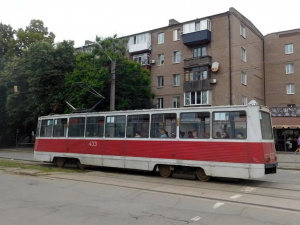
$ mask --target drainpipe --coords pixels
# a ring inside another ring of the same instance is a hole
[[[263,89],[264,87],[263,93],[264,99],[263,103],[265,104],[262,104],[266,106],[266,82],[265,78],[266,80],[265,76],[266,72],[265,71],[266,67],[265,69],[265,56],[264,52],[265,48],[264,39],[263,40]]]
[[[229,88],[230,100],[229,104],[232,105],[232,73],[231,75],[232,71],[232,67],[231,69],[232,64],[231,53],[231,26],[230,15],[230,11],[227,12],[228,18],[228,26],[229,30],[228,34],[229,42]]]

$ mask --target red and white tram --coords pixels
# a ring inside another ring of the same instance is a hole
[[[266,107],[255,105],[246,105],[244,106],[227,106],[188,108],[160,109],[83,113],[43,116],[38,119],[37,134],[34,150],[34,159],[41,161],[54,162],[61,167],[67,162],[76,162],[79,166],[90,165],[145,170],[158,170],[161,176],[168,177],[174,172],[185,173],[194,173],[202,181],[207,181],[211,177],[223,177],[249,179],[262,177],[266,174],[275,173],[278,163],[273,138],[270,113]]]

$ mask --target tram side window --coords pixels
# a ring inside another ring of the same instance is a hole
[[[162,138],[175,137],[176,135],[176,114],[174,113],[165,113],[163,114],[153,114],[151,117],[151,138]],[[175,135],[170,135],[173,134]]]
[[[100,116],[96,117],[89,117],[87,118],[86,131],[86,137],[103,137],[104,131],[104,116]]]
[[[246,139],[247,137],[247,121],[246,112],[244,111],[234,111],[230,112],[214,112],[213,115],[213,124],[212,122],[213,130],[213,138],[220,138],[241,139]]]
[[[107,116],[106,118],[105,131],[105,135],[106,137],[115,138],[120,138],[125,137],[125,132],[126,116]]]
[[[53,124],[53,120],[51,119],[45,119],[47,120],[42,120],[41,124],[40,137],[51,137],[52,133]]]
[[[271,122],[270,114],[265,112],[260,111],[260,121],[262,136],[263,139],[272,139],[273,137]]]
[[[63,118],[59,119],[55,119],[54,122],[53,133],[53,137],[66,137],[67,125],[67,118]]]
[[[126,133],[128,138],[148,138],[149,136],[149,129],[150,115],[146,114],[147,115],[129,115],[127,118],[127,131]]]
[[[68,137],[82,137],[84,136],[85,122],[85,118],[83,117],[73,117],[69,119],[69,126]]]
[[[180,118],[180,138],[195,138],[202,139],[209,138],[210,136],[210,113],[208,112],[193,112],[189,113],[181,113]]]

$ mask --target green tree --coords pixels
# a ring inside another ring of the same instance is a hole
[[[109,110],[110,100],[111,70],[111,61],[116,61],[115,108],[119,110],[137,109],[150,108],[151,95],[150,88],[150,71],[146,69],[143,69],[141,65],[128,59],[126,55],[126,50],[127,40],[118,38],[115,34],[113,37],[104,38],[96,37],[96,42],[92,53],[78,53],[76,60],[76,67],[73,74],[69,74],[67,77],[67,84],[70,85],[69,93],[73,93],[75,97],[72,100],[72,105],[78,108],[89,108],[97,102],[96,98],[86,94],[88,94],[87,89],[81,89],[74,85],[82,82],[87,87],[93,87],[106,98],[97,109],[105,112]]]
[[[17,37],[18,45],[20,49],[27,49],[29,48],[31,44],[35,43],[37,41],[44,41],[53,44],[54,42],[55,37],[54,33],[50,32],[48,32],[48,28],[43,26],[44,25],[43,21],[39,20],[31,20],[30,25],[25,28],[27,29],[23,30],[22,28],[18,29],[17,33]]]
[[[16,43],[14,38],[14,34],[17,32],[9,25],[7,25],[0,23],[0,73],[2,69],[3,71],[4,63],[5,59],[8,58],[13,55],[13,53],[16,49]]]

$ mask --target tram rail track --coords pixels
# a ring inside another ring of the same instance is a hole
[[[131,171],[120,169],[97,167],[88,167],[85,174],[80,173],[80,177],[73,174],[71,178],[69,174],[60,174],[38,175],[48,179],[63,179],[81,182],[86,182],[123,188],[129,188],[140,191],[151,193],[157,193],[174,195],[184,197],[229,203],[259,207],[269,208],[291,212],[300,213],[300,204],[297,205],[300,199],[300,185],[257,180],[243,180],[237,181],[233,179],[216,179],[209,182],[202,182],[184,179],[168,178],[162,178],[157,176],[149,175],[149,172]],[[285,202],[282,207],[274,204],[266,204],[256,200],[260,198],[270,200],[273,202]],[[32,160],[25,160],[13,159],[27,163],[31,163],[48,166],[52,164],[49,163],[43,163]],[[232,199],[231,196],[239,196],[238,199]],[[145,183],[147,187],[143,186],[139,186],[140,183]],[[181,189],[187,190],[187,192],[177,191]],[[278,191],[283,192],[285,193],[278,193]]]

